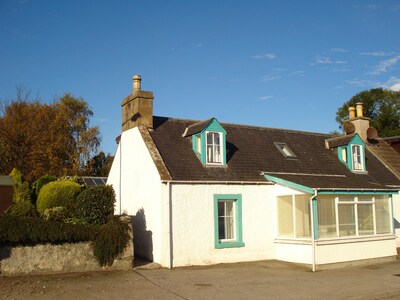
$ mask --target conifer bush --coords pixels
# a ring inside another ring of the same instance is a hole
[[[110,186],[104,185],[106,186],[101,186],[91,187],[86,189],[80,193],[74,205],[74,213],[76,217],[82,221],[82,223],[95,224],[105,224],[109,218],[114,213],[115,195],[113,188]]]
[[[46,209],[56,207],[67,207],[72,205],[75,201],[81,190],[81,186],[77,183],[65,180],[59,181],[54,181],[47,184],[42,187],[39,193],[36,205],[37,205],[37,209],[42,215]]]

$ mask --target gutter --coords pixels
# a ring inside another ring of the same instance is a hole
[[[276,183],[270,182],[249,181],[210,181],[204,180],[206,181],[200,180],[161,180],[161,183],[166,184],[172,183],[177,184],[222,184],[243,185],[273,185]]]

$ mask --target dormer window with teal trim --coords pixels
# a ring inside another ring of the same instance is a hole
[[[339,160],[347,166],[352,172],[359,173],[363,173],[367,172],[366,168],[365,151],[365,144],[362,140],[358,134],[353,134],[342,137],[334,138],[326,140],[326,144],[328,148],[337,148],[338,156]]]
[[[201,161],[203,165],[224,166],[226,165],[226,131],[219,123],[215,118],[213,118],[194,124],[187,127],[182,137],[187,137],[192,136],[192,148],[195,153]]]

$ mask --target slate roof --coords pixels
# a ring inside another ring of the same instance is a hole
[[[372,154],[367,149],[366,154],[368,174],[354,174],[338,159],[336,149],[326,149],[325,140],[333,137],[332,135],[280,129],[221,123],[222,127],[227,131],[227,166],[204,166],[200,161],[192,149],[191,138],[182,136],[186,129],[200,121],[187,120],[161,117],[153,117],[153,129],[149,131],[150,135],[154,142],[170,175],[172,180],[195,181],[242,182],[267,182],[261,172],[312,188],[339,189],[368,189],[387,190],[389,186],[400,186],[400,180],[391,172]],[[296,158],[285,158],[273,143],[275,142],[286,143],[296,156]]]

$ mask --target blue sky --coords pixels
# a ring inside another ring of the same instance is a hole
[[[14,97],[16,85],[25,85],[45,103],[66,92],[85,99],[95,113],[91,124],[100,126],[102,137],[101,149],[114,155],[116,149],[115,138],[121,131],[121,101],[131,92],[132,74],[142,75],[142,90],[154,91],[154,115],[201,120],[214,116],[221,122],[235,123],[318,132],[328,132],[339,129],[334,117],[338,107],[358,92],[375,87],[400,88],[400,1],[151,1],[74,1],[0,0],[0,99],[6,100]]]

